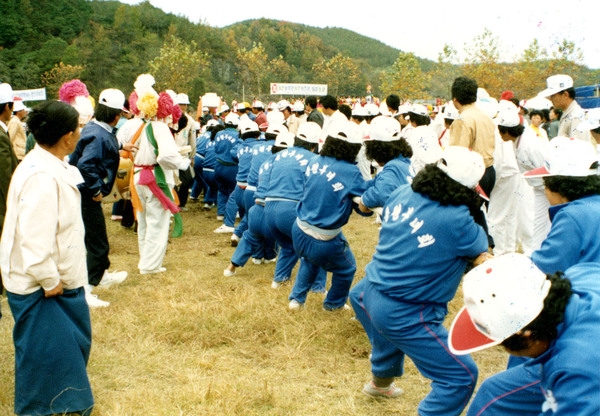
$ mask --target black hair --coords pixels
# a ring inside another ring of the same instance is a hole
[[[577,99],[576,98],[576,92],[574,87],[571,87],[567,89],[562,92],[567,92],[568,96],[573,100]]]
[[[550,111],[553,111],[557,117],[556,121],[557,120],[560,120],[562,118],[563,112],[562,110],[551,106]]]
[[[351,115],[351,118],[355,120],[359,121],[359,123],[365,120],[365,116],[353,115]]]
[[[414,121],[417,126],[425,126],[430,124],[431,123],[431,119],[428,115],[424,115],[413,113],[415,112],[410,111],[408,114],[410,115],[410,121]]]
[[[121,115],[122,111],[121,109],[115,109],[99,103],[96,106],[94,113],[94,117],[97,121],[104,122],[110,124],[114,122],[117,116]]]
[[[360,150],[362,145],[357,143],[352,143],[330,136],[328,136],[325,141],[320,153],[323,156],[328,156],[351,163],[355,163],[357,155]]]
[[[514,138],[520,137],[523,133],[525,129],[525,128],[522,124],[518,124],[520,125],[509,127],[498,125],[498,129],[501,134],[507,134],[507,133],[512,137],[516,137]]]
[[[297,147],[303,148],[312,152],[314,152],[317,147],[318,147],[318,143],[312,143],[305,140],[297,136],[296,135],[294,143],[294,146]]]
[[[595,129],[590,130],[592,131],[591,132],[598,134],[600,134],[600,127],[599,127]]]
[[[250,132],[246,132],[241,135],[241,139],[244,140],[251,138],[256,138],[260,137],[261,133],[260,131],[248,131]]]
[[[0,103],[0,113],[3,113],[5,110],[6,106],[8,106],[12,113],[14,107],[14,103],[12,102],[8,102],[6,103]]]
[[[462,105],[466,105],[470,104],[475,103],[477,99],[477,95],[478,85],[474,79],[466,77],[459,77],[454,80],[451,89],[452,98],[456,98],[457,101]]]
[[[322,97],[319,100],[323,108],[328,109],[337,110],[338,108],[338,103],[335,97],[334,97],[330,95],[326,95]]]
[[[564,176],[548,176],[543,178],[545,187],[550,191],[555,192],[564,197],[569,201],[573,201],[587,196],[600,194],[600,176],[596,175],[591,175],[589,176],[580,177]],[[598,167],[598,163],[594,162],[590,167],[590,169],[595,169]]]
[[[542,120],[546,122],[548,122],[550,120],[549,109],[541,109],[542,116]]]
[[[521,330],[521,334],[514,334],[505,340],[500,344],[511,351],[519,351],[525,349],[531,341],[543,341],[552,342],[558,335],[557,327],[564,319],[565,311],[572,294],[571,282],[564,275],[564,273],[559,271],[551,275],[547,275],[547,280],[551,281],[551,287],[548,294],[544,300],[544,305],[542,311],[534,320]],[[526,331],[531,331],[527,337],[522,333]]]
[[[451,125],[454,121],[454,119],[448,118],[444,118],[445,123],[449,125]]]
[[[305,105],[307,105],[311,107],[312,109],[316,109],[317,107],[317,97],[315,96],[307,96],[305,100]]]
[[[275,140],[277,136],[277,133],[273,133],[267,132],[265,134],[265,140],[271,141],[269,140]]]
[[[541,117],[543,121],[544,116],[541,110],[537,109],[532,109],[529,113],[529,117],[531,118],[536,115],[540,116]]]
[[[366,153],[366,157],[370,160],[375,160],[378,164],[383,165],[401,155],[407,158],[412,157],[413,153],[412,149],[408,143],[404,138],[400,138],[400,140],[395,140],[390,142],[386,142],[375,140],[371,140],[365,141]]]
[[[338,111],[345,115],[348,120],[351,118],[352,114],[352,110],[350,106],[346,104],[342,104],[338,106]]]
[[[60,101],[51,100],[43,102],[34,108],[30,113],[27,120],[27,124],[35,139],[38,144],[50,147],[54,146],[65,134],[76,131],[79,126],[79,114],[75,108],[70,105]]]
[[[396,112],[398,111],[400,104],[400,100],[399,96],[395,94],[392,94],[387,97],[385,101],[387,106]]]
[[[414,178],[411,186],[414,191],[419,193],[434,201],[438,202],[444,206],[450,205],[457,206],[466,205],[472,214],[481,209],[482,201],[476,191],[465,186],[454,180],[438,167],[436,162],[432,164],[427,164]]]
[[[213,141],[215,137],[218,132],[224,130],[225,128],[226,127],[221,124],[218,124],[213,126],[207,127],[207,129],[211,134],[210,140]]]
[[[271,148],[271,153],[274,154],[284,150],[288,149],[288,147],[278,146],[273,145]]]
[[[177,125],[176,129],[174,129],[170,127],[171,131],[175,134],[179,132],[184,129],[187,125],[188,124],[188,120],[186,116],[184,115],[182,115],[178,121],[176,127]]]

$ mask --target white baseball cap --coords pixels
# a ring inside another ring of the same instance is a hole
[[[242,134],[252,132],[259,132],[259,128],[256,122],[252,121],[246,121],[241,125],[240,126],[240,131]]]
[[[519,109],[517,108],[513,102],[506,100],[501,100],[498,105],[498,112],[494,120],[495,124],[499,126],[508,127],[508,128],[518,126],[521,122],[519,113]]]
[[[567,89],[573,87],[573,79],[568,75],[560,74],[548,77],[546,81],[547,85],[547,88],[538,94],[538,96],[547,97]]]
[[[424,116],[429,116],[429,113],[427,109],[424,105],[418,104],[413,104],[409,110],[408,112],[419,115]]]
[[[449,146],[443,150],[441,158],[436,165],[451,178],[461,184],[472,189],[476,188],[485,171],[485,167],[482,156],[478,153],[465,147],[459,146]]]
[[[218,110],[217,113],[218,114],[220,115],[221,114],[224,112],[230,111],[230,107],[225,103],[223,103]]]
[[[573,138],[559,136],[552,139],[549,144],[549,148],[543,166],[539,168],[528,171],[523,174],[525,178],[531,178],[551,176],[559,176],[582,177],[594,175],[598,175],[598,169],[590,169],[591,165],[597,161],[597,155],[594,146],[589,142]]]
[[[363,138],[359,128],[357,124],[349,121],[338,120],[333,122],[331,126],[328,127],[327,132],[328,136],[329,136],[345,141],[349,143],[358,144],[363,144]]]
[[[239,116],[235,113],[229,113],[225,118],[224,123],[225,121],[225,124],[235,125],[236,126],[238,125],[240,120]]]
[[[369,103],[364,106],[364,107],[366,114],[366,116],[376,116],[380,114],[380,110],[378,106],[376,104],[372,103]]]
[[[206,123],[207,128],[208,127],[216,126],[220,124],[217,120],[211,119]]]
[[[499,344],[531,323],[543,309],[545,299],[551,287],[551,283],[543,272],[536,267],[529,257],[519,253],[509,253],[489,260],[471,270],[463,279],[463,293],[465,306],[461,309],[451,325],[448,339],[450,349],[454,354],[461,355],[472,353]]]
[[[265,133],[275,134],[277,135],[283,132],[287,132],[288,131],[287,127],[280,123],[272,123],[268,125],[268,126]]]
[[[177,104],[188,105],[190,104],[189,98],[187,94],[183,93],[179,93],[178,95],[177,93],[176,100]]]
[[[352,110],[352,116],[360,117],[364,117],[368,115],[367,110],[363,106],[358,103],[357,103]]]
[[[443,118],[451,119],[453,120],[458,119],[459,115],[458,111],[452,101],[447,102],[444,107]]]
[[[379,106],[379,111],[381,115],[387,116],[391,116],[392,114],[389,109],[386,102],[382,102]]]
[[[125,99],[125,95],[120,90],[111,88],[112,89],[107,89],[102,91],[99,97],[99,103],[106,106],[110,108],[121,110],[126,112],[130,112],[124,107]]]
[[[322,130],[320,126],[315,122],[305,122],[300,125],[296,134],[299,138],[307,142],[312,143],[318,143],[320,138],[322,134]]]
[[[370,140],[374,140],[384,142],[389,142],[401,139],[400,138],[400,125],[398,121],[392,117],[388,117],[384,115],[381,115],[374,118],[370,124],[370,135],[369,133]]]
[[[293,111],[296,112],[303,112],[305,108],[304,104],[300,101],[298,100],[294,102],[293,107]]]
[[[264,105],[261,101],[257,100],[255,100],[252,105],[253,108],[259,108],[264,109]]]
[[[585,120],[578,125],[577,128],[580,132],[591,131],[589,130],[594,130],[600,127],[600,108],[594,108],[587,111]]]
[[[286,100],[281,100],[276,104],[276,108],[280,111],[282,111],[286,109],[286,108],[290,108],[291,110],[292,105]]]
[[[26,107],[22,98],[14,96],[13,112],[16,112],[27,109],[26,108]]]
[[[283,124],[285,120],[285,118],[282,112],[278,111],[271,111],[267,113],[267,123],[270,124]]]
[[[282,132],[277,135],[275,141],[274,146],[289,148],[294,146],[295,136],[294,134],[286,130]]]
[[[1,83],[0,86],[0,103],[9,103],[14,101],[14,94],[11,86],[7,83]]]
[[[269,110],[274,110],[278,109],[278,104],[273,101],[271,102],[269,102],[268,107]]]

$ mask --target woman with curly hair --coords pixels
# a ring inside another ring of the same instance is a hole
[[[368,212],[370,208],[382,207],[389,196],[401,185],[409,184],[412,180],[412,176],[410,172],[410,159],[413,153],[411,148],[404,138],[400,138],[400,125],[394,118],[383,116],[377,116],[370,124],[370,140],[365,140],[366,154],[367,158],[376,162],[382,169],[370,183],[369,189],[361,196],[359,207],[363,212]]]
[[[463,147],[451,146],[444,150],[442,157],[437,163],[427,165],[415,177],[412,184],[401,186],[388,199],[384,207],[379,242],[372,260],[366,267],[366,277],[352,289],[351,299],[357,318],[363,326],[372,345],[372,380],[364,386],[363,392],[372,397],[394,398],[399,396],[404,392],[393,384],[394,378],[402,376],[405,355],[410,357],[422,375],[432,380],[432,390],[421,402],[418,411],[419,415],[459,415],[467,404],[475,388],[478,372],[474,361],[469,357],[458,357],[448,351],[446,330],[442,323],[447,313],[447,303],[453,299],[469,259],[480,262],[487,258],[487,238],[483,229],[475,223],[470,211],[480,208],[481,200],[475,189],[485,169],[482,156]]]
[[[599,337],[597,329],[600,324],[600,295],[597,283],[600,267],[599,263],[579,263],[561,272],[545,274],[524,254],[510,253],[495,258],[472,270],[464,277],[463,286],[465,306],[457,315],[450,329],[449,348],[456,354],[468,354],[500,344],[511,355],[528,358],[527,362],[494,375],[482,382],[466,415],[596,415],[600,414],[600,379],[597,374],[600,363]]]
[[[366,189],[366,183],[355,163],[356,157],[362,145],[362,139],[357,125],[349,121],[340,121],[330,125],[327,138],[319,155],[309,160],[305,173],[304,192],[297,209],[297,218],[293,225],[292,232],[293,245],[298,256],[302,259],[293,288],[289,297],[289,309],[302,309],[309,291],[318,277],[320,268],[332,273],[331,285],[323,303],[323,309],[330,311],[345,308],[348,295],[356,270],[356,261],[347,241],[342,232],[342,228],[348,221],[353,209],[360,213],[352,198],[362,195]]]
[[[600,176],[598,176],[598,164],[594,147],[588,142],[560,136],[552,139],[544,166],[525,173],[526,178],[543,178],[546,196],[550,204],[549,213],[552,227],[540,248],[532,253],[531,257],[534,263],[545,273],[552,273],[565,270],[575,264],[583,262],[600,262],[600,243],[597,237],[600,233],[600,224],[597,220],[600,213]]]

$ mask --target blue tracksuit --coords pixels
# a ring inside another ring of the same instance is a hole
[[[372,183],[362,196],[362,202],[367,208],[383,207],[387,199],[400,185],[409,184],[412,182],[412,176],[410,172],[410,159],[400,156],[387,162],[381,171],[370,182]]]
[[[572,201],[566,204],[557,205],[549,208],[549,213],[552,224],[550,231],[540,248],[532,253],[531,259],[543,272],[549,274],[559,271],[563,271],[575,264],[582,262],[600,262],[600,220],[600,195],[594,195]]]
[[[459,415],[467,404],[475,388],[478,373],[476,365],[470,356],[456,356],[449,351],[447,344],[447,331],[442,324],[447,312],[447,303],[454,297],[466,267],[467,260],[487,251],[487,237],[483,229],[475,223],[466,206],[444,206],[412,190],[410,185],[403,185],[392,194],[384,206],[379,242],[372,260],[366,267],[366,277],[352,288],[350,299],[358,319],[362,324],[372,345],[372,374],[382,378],[400,377],[403,373],[404,355],[408,355],[422,374],[432,380],[432,390],[419,405],[419,415]]]
[[[304,193],[297,210],[297,219],[293,226],[292,232],[294,248],[299,257],[305,260],[300,266],[290,297],[302,304],[305,302],[307,294],[318,275],[320,267],[332,273],[332,283],[323,304],[325,309],[330,310],[341,308],[346,302],[356,269],[356,261],[346,239],[340,229],[347,223],[354,205],[352,198],[363,194],[366,189],[366,184],[357,166],[347,162],[324,156],[316,156],[310,160],[305,173]]]
[[[227,128],[217,133],[214,139],[215,143],[215,153],[217,161],[215,168],[215,176],[218,186],[218,196],[217,203],[220,210],[222,206],[225,210],[225,215],[224,224],[230,227],[234,226],[237,207],[233,199],[230,200],[230,196],[233,192],[236,186],[236,178],[238,167],[237,161],[233,157],[231,150],[240,143],[239,134],[238,130],[228,126]]]
[[[564,275],[571,280],[573,292],[566,309],[563,322],[558,326],[558,335],[543,354],[522,364],[490,377],[482,383],[466,415],[560,415],[595,416],[600,414],[600,350],[598,346],[600,342],[600,288],[598,284],[598,276],[600,272],[600,263],[579,263],[566,270]]]
[[[267,225],[280,246],[280,251],[275,271],[274,281],[283,282],[290,279],[292,271],[298,260],[298,256],[293,248],[292,227],[296,219],[297,206],[304,193],[304,181],[306,169],[309,162],[316,154],[298,146],[278,152],[272,163],[269,178],[269,184],[265,199],[266,203],[265,214]],[[326,282],[326,272],[321,268],[318,277],[312,291],[324,291]]]
[[[215,168],[217,164],[215,150],[215,140],[207,140],[204,152],[203,171],[203,177],[207,184],[209,189],[208,196],[204,202],[210,204],[217,202],[218,192],[218,185],[215,179]],[[217,205],[217,211],[218,215],[224,215],[225,209],[225,205],[221,206]]]
[[[274,240],[267,226],[264,217],[264,192],[267,187],[268,179],[268,175],[274,155],[270,155],[262,165],[258,171],[258,186],[256,192],[253,192],[257,202],[248,210],[248,227],[244,232],[231,260],[232,263],[237,266],[244,266],[252,254],[260,250],[261,246],[265,246],[263,250],[266,259],[272,259],[276,257],[275,245],[267,243]]]
[[[245,140],[232,150],[236,152],[235,158],[238,162],[238,171],[236,177],[236,188],[233,192],[232,197],[236,203],[240,218],[240,222],[235,229],[234,234],[241,237],[243,233],[248,227],[248,220],[245,216],[246,212],[245,199],[244,195],[248,184],[247,178],[251,168],[251,163],[253,155],[253,147],[262,143],[257,139],[253,138],[249,138]]]
[[[207,131],[196,138],[196,148],[194,160],[195,181],[191,191],[191,198],[197,198],[204,189],[205,201],[210,191],[210,189],[204,178],[203,170],[206,151],[207,143],[210,142],[211,132]],[[213,199],[210,203],[214,203]]]

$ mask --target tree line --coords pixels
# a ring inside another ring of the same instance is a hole
[[[369,84],[374,95],[383,96],[394,93],[405,99],[449,98],[449,87],[456,76],[467,75],[474,78],[493,96],[498,97],[503,89],[512,89],[519,98],[530,98],[544,88],[546,76],[558,73],[569,73],[578,85],[597,84],[600,72],[582,66],[583,52],[566,38],[552,51],[544,50],[536,39],[510,63],[499,61],[500,39],[487,30],[465,47],[463,60],[451,45],[445,45],[436,62],[422,59],[346,29],[336,28],[320,28],[266,19],[247,20],[221,29],[210,26],[209,22],[192,23],[183,17],[165,13],[147,2],[132,6],[113,1],[87,0],[20,0],[0,3],[0,13],[3,17],[0,39],[0,81],[11,83],[15,89],[46,87],[49,98],[56,98],[58,89],[63,82],[75,78],[81,79],[95,97],[102,89],[114,87],[129,93],[138,74],[149,72],[155,76],[159,89],[170,88],[179,92],[187,92],[193,100],[207,92],[216,92],[228,100],[248,101],[255,97],[268,100],[270,82],[327,84],[330,94],[340,96],[364,96]]]

